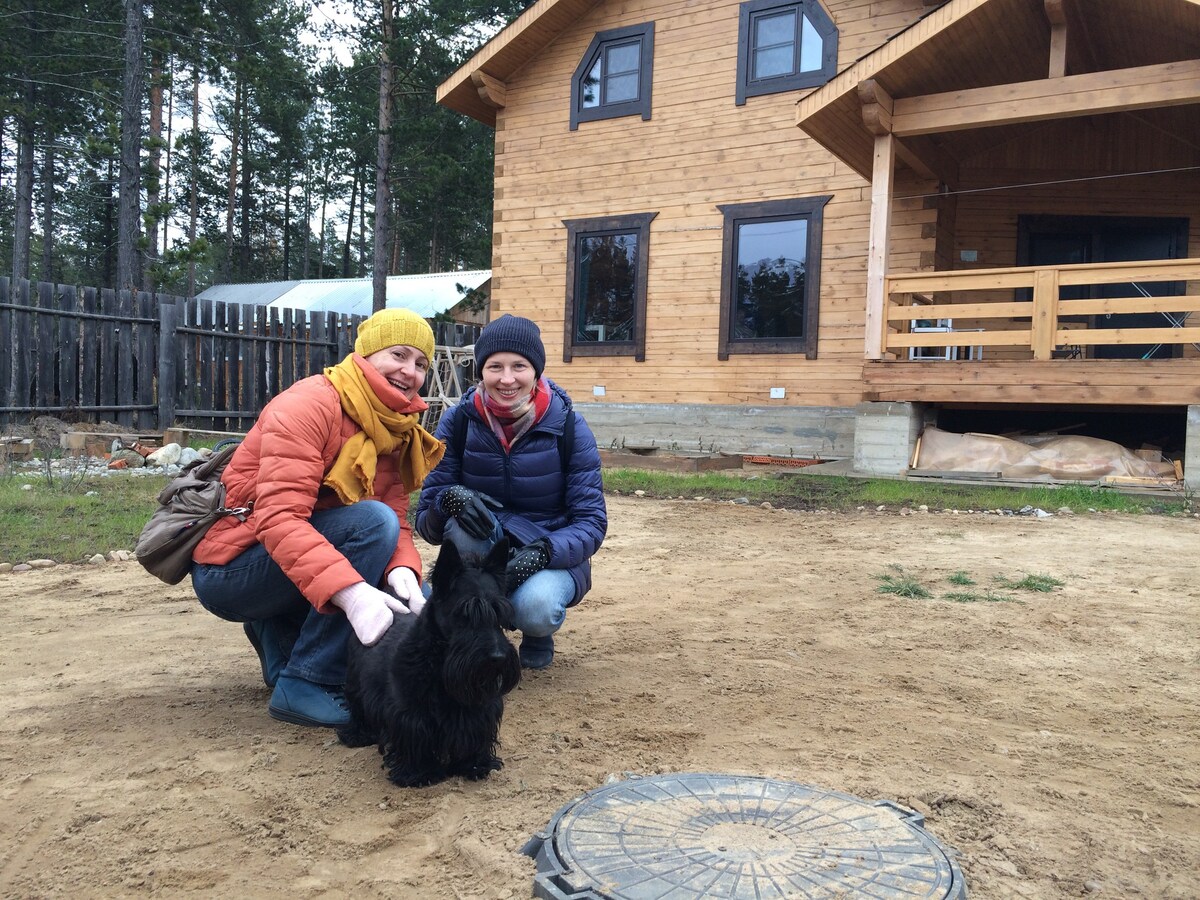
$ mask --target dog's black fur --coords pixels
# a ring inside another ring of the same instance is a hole
[[[444,543],[431,577],[432,593],[420,616],[399,615],[379,643],[367,648],[352,636],[349,642],[346,694],[351,714],[350,726],[338,730],[338,738],[347,746],[378,744],[390,781],[402,787],[430,786],[456,774],[476,781],[503,767],[496,753],[505,695],[519,683],[521,670],[518,654],[503,632],[513,627],[513,609],[505,591],[505,569],[509,553],[507,540],[500,541],[480,564],[462,557],[453,543]]]

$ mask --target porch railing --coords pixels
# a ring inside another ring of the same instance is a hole
[[[1168,260],[893,274],[886,277],[882,345],[884,358],[910,359],[912,348],[973,348],[979,352],[953,355],[957,358],[989,358],[988,348],[1005,348],[1004,357],[1048,360],[1067,355],[1066,350],[1100,346],[1200,344],[1200,315],[1196,325],[1189,324],[1189,315],[1200,311],[1200,259]],[[1163,320],[1161,327],[1122,327],[1120,319],[1105,320],[1107,316],[1154,314]],[[947,321],[954,323],[945,330],[912,331],[917,323]],[[1129,295],[1064,299],[1062,294],[1115,292]],[[1166,283],[1176,292],[1182,283],[1184,292],[1166,296],[1154,296]],[[1088,291],[1070,290],[1088,286]]]

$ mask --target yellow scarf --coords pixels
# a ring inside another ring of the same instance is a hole
[[[426,405],[417,397],[403,410],[394,410],[384,404],[373,389],[366,374],[355,361],[352,354],[340,363],[323,371],[337,390],[343,411],[363,429],[345,443],[323,483],[335,490],[344,504],[351,504],[374,494],[374,483],[379,455],[395,453],[397,473],[409,491],[419,488],[427,475],[441,459],[445,449],[443,444],[420,426],[418,412]]]

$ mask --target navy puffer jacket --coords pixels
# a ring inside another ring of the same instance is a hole
[[[596,440],[582,416],[575,412],[574,438],[569,472],[563,474],[558,444],[573,403],[566,392],[547,379],[552,391],[551,404],[543,417],[506,454],[497,438],[474,406],[475,387],[468,390],[460,402],[442,416],[435,434],[448,445],[443,459],[424,482],[416,518],[416,530],[429,544],[441,544],[447,519],[437,507],[440,492],[457,484],[489,495],[504,504],[496,516],[506,533],[520,546],[546,536],[551,546],[550,568],[569,570],[576,584],[575,605],[591,587],[590,557],[599,549],[607,530],[607,516]],[[460,415],[468,418],[465,447],[454,447],[455,422]]]

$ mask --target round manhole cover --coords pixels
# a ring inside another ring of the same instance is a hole
[[[529,841],[524,851],[538,862],[533,895],[548,900],[607,898],[614,900],[681,900],[692,898],[926,898],[948,900],[967,897],[961,873],[944,848],[923,829],[920,815],[888,802],[872,803],[849,795],[801,784],[755,777],[718,774],[678,774],[633,779],[592,790],[558,810],[546,830]]]

